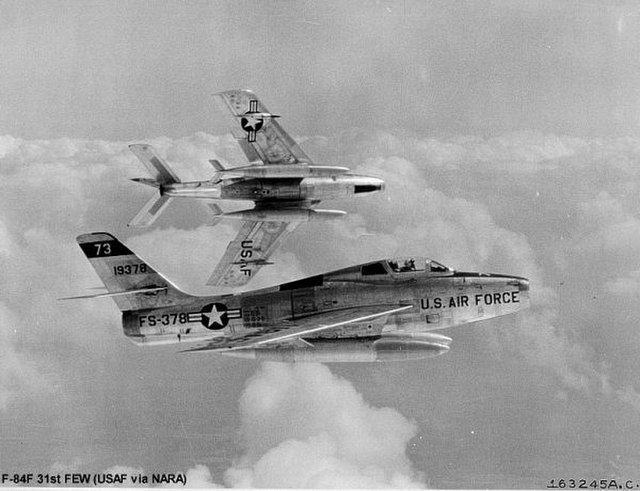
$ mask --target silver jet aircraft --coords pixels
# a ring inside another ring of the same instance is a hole
[[[209,181],[182,182],[158,153],[148,144],[134,144],[129,147],[154,178],[137,178],[133,181],[158,188],[159,195],[153,196],[130,223],[131,226],[148,226],[155,220],[173,198],[201,198],[215,200],[245,200],[254,202],[254,208],[224,214],[216,203],[211,206],[218,218],[235,218],[243,222],[235,239],[231,242],[207,283],[214,286],[237,287],[246,284],[264,264],[269,264],[268,259],[277,246],[299,223],[311,220],[325,220],[343,216],[346,212],[339,210],[325,210],[312,208],[323,200],[343,198],[381,191],[385,182],[375,177],[351,174],[346,167],[315,165],[299,146],[282,128],[276,120],[279,116],[269,112],[253,92],[246,90],[232,90],[213,95],[214,99],[222,109],[232,133],[239,143],[250,165],[226,169],[216,160],[210,161],[216,172]]]
[[[448,351],[452,338],[431,331],[517,312],[529,306],[529,282],[526,278],[497,274],[459,272],[424,258],[397,258],[367,263],[263,289],[234,295],[214,296],[194,296],[184,293],[108,233],[91,233],[78,236],[79,244],[109,292],[80,298],[112,297],[121,311],[124,333],[134,343],[143,346],[173,343],[199,342],[184,351],[206,351],[250,359],[296,362],[361,362],[414,359],[435,356]]]

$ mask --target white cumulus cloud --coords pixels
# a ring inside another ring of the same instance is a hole
[[[406,454],[407,443],[417,432],[417,426],[392,408],[374,408],[367,403],[350,382],[331,373],[326,366],[317,364],[295,365],[265,363],[249,381],[240,402],[245,453],[225,475],[225,482],[235,487],[361,488],[424,487],[423,479],[414,469]]]

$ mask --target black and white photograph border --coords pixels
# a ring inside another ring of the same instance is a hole
[[[640,489],[640,69],[640,5],[633,1],[265,1],[0,1],[0,435],[0,485],[289,488],[461,488]],[[275,363],[182,351],[179,346],[136,346],[123,334],[122,316],[113,298],[59,299],[103,293],[103,285],[75,239],[91,232],[109,232],[182,290],[195,295],[233,294],[282,284],[385,258],[425,256],[456,270],[515,275],[529,279],[531,308],[516,313],[436,331],[451,339],[449,352],[433,358],[375,363]],[[216,218],[204,200],[177,199],[148,227],[127,226],[156,190],[130,180],[150,176],[128,145],[150,144],[182,181],[209,181],[216,170],[251,164],[214,100],[214,93],[251,88],[272,112],[259,118],[278,122],[313,163],[383,180],[385,189],[367,196],[323,200],[320,206],[346,212],[340,219],[309,221],[291,231],[247,285],[224,290],[206,283],[238,232],[241,222]]]

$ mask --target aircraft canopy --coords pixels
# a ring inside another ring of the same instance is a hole
[[[394,273],[417,272],[444,273],[452,272],[451,269],[433,260],[422,257],[401,257],[399,258],[394,258],[387,261],[389,267]]]

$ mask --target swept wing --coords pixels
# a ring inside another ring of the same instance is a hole
[[[278,344],[294,342],[304,342],[304,337],[313,334],[351,324],[378,319],[413,308],[413,305],[394,305],[362,306],[314,314],[301,318],[286,321],[268,328],[261,328],[255,331],[250,331],[233,338],[215,338],[202,345],[183,351],[219,351],[255,348],[269,344]]]
[[[250,162],[262,161],[266,165],[312,164],[311,160],[285,131],[275,119],[279,116],[271,114],[265,106],[251,90],[230,90],[215,94],[214,99],[226,116],[230,130],[237,139],[242,149]]]
[[[236,287],[243,286],[251,280],[262,266],[268,264],[268,259],[283,239],[295,229],[299,222],[272,221],[243,221],[240,229],[234,240],[229,243],[225,252],[206,284],[213,286]]]

